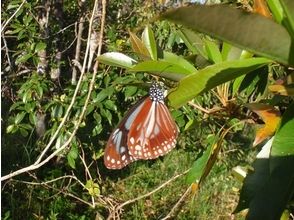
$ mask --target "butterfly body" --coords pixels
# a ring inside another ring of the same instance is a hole
[[[153,84],[149,91],[149,96],[143,98],[130,109],[124,118],[110,136],[105,150],[104,161],[106,167],[110,169],[120,169],[132,162],[141,159],[145,160],[150,159],[154,159],[167,153],[175,147],[178,134],[178,129],[170,114],[168,109],[164,103],[164,95],[159,85]]]

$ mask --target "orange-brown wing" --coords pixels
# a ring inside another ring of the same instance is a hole
[[[158,157],[164,155],[173,149],[176,145],[176,139],[178,135],[178,130],[176,125],[170,114],[169,110],[163,102],[164,101],[153,101],[149,98],[147,98],[142,107],[141,111],[137,114],[130,128],[128,135],[127,142],[129,149],[129,153],[133,158],[140,159],[153,159]]]
[[[145,97],[139,101],[128,111],[126,115],[116,128],[112,133],[109,138],[104,154],[104,162],[105,166],[109,169],[120,169],[124,167],[133,161],[137,159],[133,157],[133,156],[129,154],[129,151],[127,143],[127,139],[128,133],[133,122],[137,115],[143,107],[144,103],[147,98]]]

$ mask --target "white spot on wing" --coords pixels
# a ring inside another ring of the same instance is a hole
[[[122,154],[126,151],[126,147],[122,146],[120,148],[120,154]]]
[[[141,151],[142,149],[143,148],[139,145],[136,145],[135,148],[136,151]]]
[[[131,137],[130,140],[131,144],[134,144],[135,141],[133,137]]]

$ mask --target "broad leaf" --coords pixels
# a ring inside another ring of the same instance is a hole
[[[212,137],[211,135],[208,148],[205,151],[202,156],[195,161],[192,166],[191,169],[187,175],[186,180],[188,184],[192,184],[193,182],[197,182],[195,183],[199,184],[202,177],[205,172],[207,165],[212,154],[215,146],[217,137]]]
[[[153,74],[156,75],[176,81],[178,81],[192,72],[188,69],[185,69],[185,66],[179,65],[175,63],[164,60],[149,60],[151,61],[147,61],[141,62],[129,69],[129,71],[134,72],[148,72]]]
[[[274,134],[280,122],[280,111],[275,108],[272,106],[260,103],[252,103],[244,105],[252,111],[259,115],[264,122],[266,124],[257,130],[255,139],[253,143],[253,146],[255,146]]]
[[[105,53],[99,56],[98,57],[97,59],[101,62],[105,64],[118,67],[125,68],[127,69],[132,67],[133,65],[137,63],[137,61],[130,57],[124,54],[117,52],[107,52],[109,53]]]
[[[213,65],[207,67],[193,74],[191,74],[182,79],[177,89],[171,92],[168,97],[170,101],[170,104],[174,107],[178,107],[184,104],[198,95],[211,89],[221,84],[236,78],[242,75],[261,67],[271,62],[267,59],[263,58],[251,58],[249,59],[231,61],[227,61]]]
[[[163,54],[163,61],[171,62],[172,63],[181,66],[184,70],[185,68],[185,72],[194,73],[198,70],[189,62],[185,59],[181,57],[176,55],[176,54],[164,51]]]
[[[198,5],[194,6],[183,7],[168,11],[161,16],[161,19],[167,19],[191,29],[197,31],[210,35],[218,39],[225,41],[256,54],[270,58],[282,63],[292,65],[294,66],[294,60],[291,56],[290,52],[291,44],[291,37],[285,28],[271,20],[258,14],[248,13],[242,10],[231,7],[227,5],[217,5],[207,6]]]
[[[276,131],[274,142],[272,147],[271,156],[276,156],[274,157],[281,156],[294,156],[294,103],[292,103],[288,108],[286,112],[283,115],[282,119],[281,124],[277,132]]]

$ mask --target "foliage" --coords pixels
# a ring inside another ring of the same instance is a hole
[[[293,177],[291,172],[292,160],[284,161],[276,158],[293,156],[291,133],[293,129],[292,89],[290,68],[270,60],[293,66],[293,49],[290,44],[293,38],[292,3],[286,0],[268,2],[276,22],[255,14],[244,13],[227,6],[197,6],[180,7],[163,13],[159,18],[179,22],[182,26],[153,18],[164,5],[147,1],[115,1],[97,6],[97,1],[78,2],[67,1],[61,6],[56,2],[47,1],[47,5],[40,2],[16,0],[2,3],[2,41],[4,46],[2,52],[2,178],[6,178],[2,183],[2,219],[30,219],[35,218],[58,219],[103,219],[119,210],[115,209],[125,202],[149,192],[178,174],[189,173],[180,177],[150,196],[123,206],[122,219],[157,219],[166,216],[192,183],[192,192],[187,196],[180,212],[175,212],[179,219],[217,219],[222,210],[228,218],[238,202],[235,188],[241,186],[231,177],[230,170],[237,165],[246,165],[253,160],[255,150],[247,149],[253,140],[252,127],[245,123],[245,119],[257,124],[259,120],[256,115],[248,112],[248,108],[260,115],[265,124],[265,136],[257,135],[255,139],[267,138],[275,133],[272,150],[263,169],[269,168],[268,177],[280,180],[282,184],[291,186],[280,188],[280,198],[275,190],[276,206],[271,209],[278,217],[291,200]],[[171,108],[171,112],[179,127],[181,135],[178,140],[178,148],[163,158],[155,161],[139,161],[120,171],[107,171],[102,162],[103,151],[109,134],[130,106],[141,96],[146,95],[146,87],[151,80],[161,80],[170,91],[167,97]],[[237,211],[250,207],[249,216],[257,215],[265,194],[271,196],[273,186],[255,173],[252,178],[250,172],[245,180]],[[250,178],[267,186],[267,192],[255,190],[256,196],[248,195],[256,185],[245,185]],[[266,103],[267,110],[263,113],[251,104],[244,104],[250,102]],[[99,35],[104,32],[103,55],[99,51]],[[281,113],[281,117],[262,117],[272,113],[272,108]],[[103,29],[103,10],[106,10],[106,25]],[[29,168],[8,178],[11,172],[22,170]],[[145,27],[146,21],[154,21]],[[81,76],[79,81],[74,76]],[[91,57],[99,57],[91,61]]]

